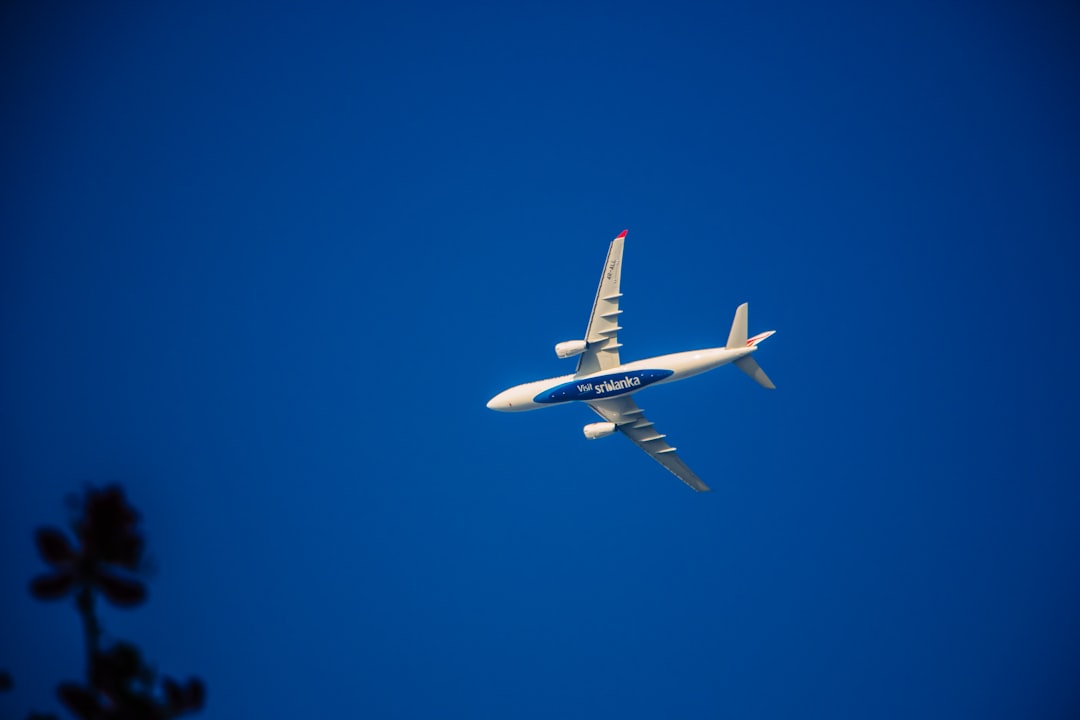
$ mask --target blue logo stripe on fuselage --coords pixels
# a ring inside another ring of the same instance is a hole
[[[641,389],[648,385],[672,376],[673,370],[646,369],[600,376],[564,383],[542,392],[535,396],[533,401],[537,403],[558,403],[562,402],[595,400],[622,395]]]

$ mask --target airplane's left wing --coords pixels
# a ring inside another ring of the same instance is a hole
[[[617,338],[618,331],[622,329],[618,322],[621,312],[619,308],[621,269],[624,241],[627,231],[625,230],[611,242],[595,298],[585,338],[588,346],[579,359],[576,374],[582,375],[609,369],[618,366],[620,362],[618,349],[621,345]]]
[[[589,401],[588,405],[607,422],[615,423],[618,429],[654,459],[695,491],[706,492],[711,490],[676,454],[676,449],[663,440],[666,436],[656,431],[652,423],[645,418],[644,413],[630,396],[621,396],[602,400]]]

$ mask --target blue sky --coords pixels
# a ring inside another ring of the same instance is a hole
[[[1076,716],[1080,659],[1080,509],[1077,240],[1080,236],[1080,15],[1067,3],[520,5],[221,3],[194,8],[41,4],[1,11],[0,253],[0,664],[15,676],[16,691],[0,697],[0,715],[55,708],[54,683],[81,675],[80,632],[70,608],[32,602],[24,587],[42,566],[31,545],[34,526],[64,521],[63,496],[86,482],[122,481],[143,515],[157,569],[147,606],[104,617],[113,636],[136,639],[165,673],[202,675],[210,689],[205,717],[1046,717]],[[697,496],[621,438],[586,443],[579,428],[596,418],[581,406],[507,417],[486,410],[485,400],[509,385],[569,371],[551,346],[582,334],[609,239],[629,227],[623,279],[624,359],[723,344],[736,305],[750,300],[750,332],[778,329],[757,357],[780,389],[768,394],[731,368],[641,394],[638,400],[715,493]]]

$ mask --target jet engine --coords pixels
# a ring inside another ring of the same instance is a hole
[[[558,357],[563,359],[579,355],[585,351],[588,343],[584,340],[575,340],[571,341],[566,341],[556,344],[555,351]]]
[[[583,427],[583,431],[586,438],[590,440],[598,439],[613,434],[616,430],[616,424],[612,422],[600,422],[589,424]]]

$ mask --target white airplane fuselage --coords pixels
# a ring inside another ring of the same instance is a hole
[[[523,412],[571,402],[586,402],[633,394],[648,387],[685,379],[735,361],[754,352],[758,348],[756,344],[732,349],[719,347],[668,354],[622,364],[610,369],[582,375],[570,374],[517,385],[498,394],[486,403],[489,409],[505,412]]]

